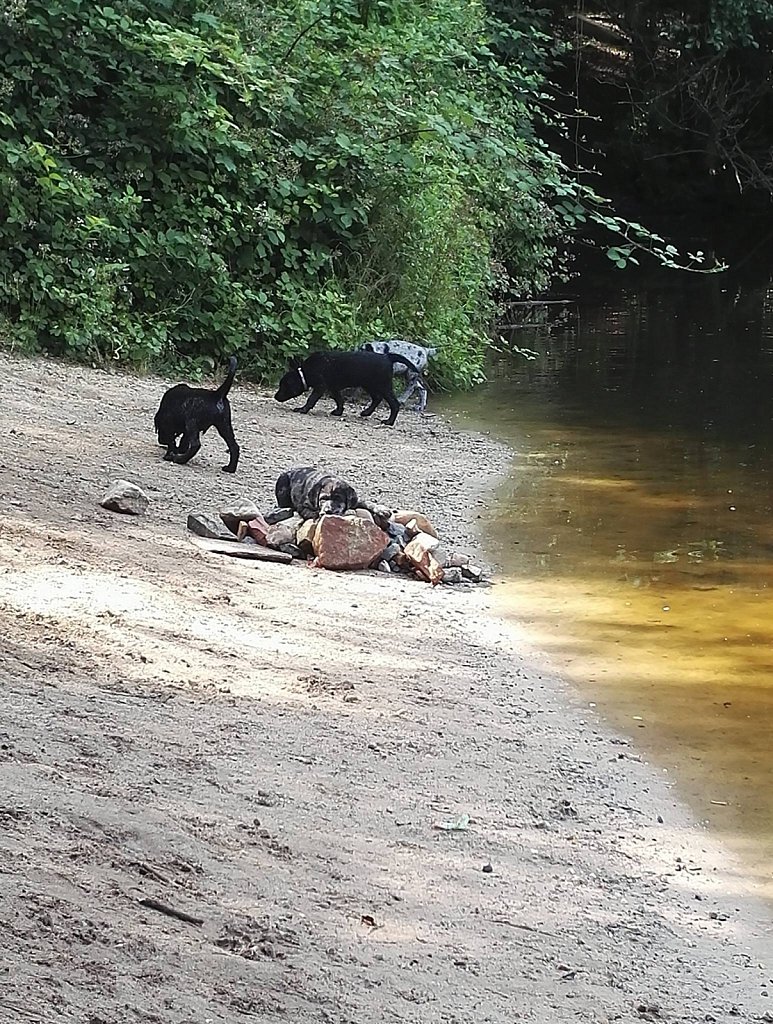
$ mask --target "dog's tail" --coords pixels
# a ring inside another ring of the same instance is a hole
[[[226,397],[234,381],[237,365],[237,358],[234,356],[230,356],[227,374],[222,384],[216,390],[216,395],[220,400]]]
[[[407,368],[417,374],[420,372],[414,364],[404,356],[393,353],[387,353],[387,357],[391,362],[393,366],[396,363],[404,364]]]

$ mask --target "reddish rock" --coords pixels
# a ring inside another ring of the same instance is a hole
[[[405,546],[404,551],[411,559],[418,558],[425,552],[433,552],[440,547],[440,541],[431,535],[420,532]]]
[[[232,534],[237,535],[241,524],[249,521],[257,516],[260,516],[260,511],[253,501],[251,502],[246,499],[239,499],[237,502],[221,510],[219,514],[221,519],[224,524]]]
[[[326,569],[345,570],[363,569],[380,560],[382,553],[390,542],[388,536],[374,524],[358,517],[347,517],[330,515],[321,517],[314,534],[313,545],[317,565]]]
[[[427,566],[426,570],[422,570],[422,574],[425,575],[429,582],[434,586],[442,582],[445,578],[445,570],[441,563],[436,560],[433,553],[428,553]]]
[[[434,585],[441,582],[444,574],[442,563],[436,556],[441,550],[438,540],[430,535],[422,532],[412,539],[406,546],[403,554],[408,559],[419,574]]]
[[[398,510],[391,516],[391,520],[407,527],[411,533],[425,533],[435,538],[439,537],[437,531],[429,519],[423,514],[419,512],[403,510]]]
[[[244,534],[252,538],[259,544],[263,546],[267,546],[267,536],[270,528],[261,514],[259,515],[244,524]],[[240,527],[240,534],[243,532]]]

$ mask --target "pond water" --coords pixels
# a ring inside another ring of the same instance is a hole
[[[741,853],[749,875],[773,896],[773,389],[773,289],[769,282],[741,285],[725,276],[686,278],[682,276],[627,288],[585,289],[581,301],[545,307],[514,306],[512,342],[537,354],[531,361],[504,352],[492,363],[489,384],[446,405],[468,423],[508,440],[516,454],[511,475],[498,495],[490,532],[493,559],[503,568],[504,581],[497,589],[505,611],[525,623],[555,663],[601,711],[632,734],[641,748],[670,770],[699,815]]]

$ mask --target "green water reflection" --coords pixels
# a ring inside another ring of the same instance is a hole
[[[722,292],[715,283],[698,285],[676,311],[673,293],[661,289],[622,293],[582,307],[568,307],[557,324],[521,328],[515,340],[540,354],[530,363],[502,356],[494,365],[489,386],[446,404],[474,425],[508,439],[516,453],[513,471],[499,494],[490,531],[493,554],[507,577],[499,592],[506,612],[530,626],[538,643],[608,716],[631,731],[642,747],[675,772],[684,793],[699,813],[743,855],[750,875],[773,891],[773,498],[770,469],[773,452],[773,293],[758,287],[751,293]]]

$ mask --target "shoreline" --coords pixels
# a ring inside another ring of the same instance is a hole
[[[358,420],[350,404],[343,422],[320,413],[296,417],[265,394],[237,386],[231,399],[243,460],[235,480],[220,472],[223,442],[209,435],[190,467],[164,464],[149,428],[164,382],[3,355],[6,447],[0,459],[0,613],[10,643],[0,674],[6,714],[0,725],[0,871],[11,879],[0,895],[0,915],[11,924],[0,943],[8,970],[0,1010],[23,1007],[42,1021],[159,1022],[274,1020],[356,1022],[559,1021],[763,1019],[773,1012],[769,953],[773,931],[768,907],[734,886],[731,855],[700,827],[666,779],[550,669],[525,632],[499,617],[495,589],[438,587],[376,574],[339,574],[200,556],[184,536],[187,509],[213,510],[241,495],[271,504],[270,484],[288,464],[319,460],[343,472],[372,501],[420,507],[449,544],[479,557],[485,543],[476,524],[510,458],[503,445],[434,417],[401,414],[394,431]],[[116,475],[137,481],[153,498],[147,517],[118,517],[97,507],[103,488]],[[203,919],[199,928],[138,905],[139,898],[161,901]],[[466,815],[466,831],[437,829]]]

